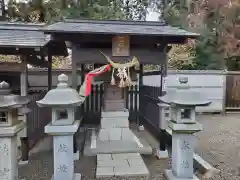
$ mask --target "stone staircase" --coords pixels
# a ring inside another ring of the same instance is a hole
[[[117,176],[148,176],[149,174],[148,170],[143,161],[140,154],[152,154],[152,149],[148,143],[144,140],[139,138],[133,133],[129,127],[129,123],[128,119],[129,115],[129,112],[122,111],[120,112],[102,112],[101,126],[100,130],[92,129],[90,139],[86,142],[84,150],[84,155],[97,155],[97,167],[96,178],[108,177]]]

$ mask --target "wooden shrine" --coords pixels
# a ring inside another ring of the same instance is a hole
[[[71,45],[72,53],[72,87],[76,89],[84,82],[86,72],[86,64],[93,64],[94,69],[108,63],[104,55],[108,56],[114,63],[125,63],[131,61],[135,56],[140,64],[138,68],[135,67],[130,69],[131,78],[134,82],[137,78],[137,74],[139,74],[138,83],[140,88],[142,85],[143,64],[149,64],[160,65],[162,68],[162,74],[165,78],[167,67],[167,53],[169,49],[168,44],[181,44],[186,42],[187,38],[194,38],[198,36],[198,34],[193,33],[173,27],[167,25],[164,21],[154,22],[133,21],[97,20],[86,20],[66,19],[65,21],[56,23],[43,28],[44,33],[50,35],[52,40],[60,42],[64,41]],[[124,88],[118,88],[110,85],[111,77],[111,71],[95,78],[95,81],[101,81],[104,83],[103,98],[103,103],[101,109],[104,111],[116,111],[125,109],[127,98],[124,93]],[[77,74],[81,73],[81,80],[77,79]]]

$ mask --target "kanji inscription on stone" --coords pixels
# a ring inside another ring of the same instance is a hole
[[[10,170],[11,169],[6,168],[2,168],[4,169],[0,169],[0,179],[3,180],[9,180],[8,175],[8,174]]]
[[[190,150],[191,149],[190,144],[188,141],[184,140],[183,141],[181,147],[182,150]]]
[[[0,179],[3,180],[10,180],[9,178],[9,174],[10,170],[8,166],[8,162],[6,161],[8,161],[9,151],[9,147],[7,143],[3,140],[2,140],[0,144]]]
[[[190,168],[190,166],[189,162],[185,160],[186,161],[182,161],[181,166],[182,168],[186,169]]]
[[[60,165],[57,169],[58,172],[60,172],[64,173],[68,171],[68,169],[67,165]]]
[[[60,144],[58,148],[58,152],[67,152],[67,145],[64,144]]]
[[[6,155],[6,157],[9,153],[9,150],[7,144],[0,144],[0,151],[1,155]]]

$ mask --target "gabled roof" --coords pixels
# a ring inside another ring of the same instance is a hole
[[[63,22],[60,22],[44,27],[43,30],[46,33],[69,33],[92,34],[118,34],[135,35],[158,36],[177,36],[192,37],[194,38],[199,36],[199,34],[194,33],[186,31],[182,29],[170,26],[163,22],[136,21],[132,21],[104,20],[73,20],[68,19]]]
[[[21,23],[0,22],[0,47],[6,47],[33,48],[42,47],[46,45],[50,40],[50,38],[41,31],[40,30],[45,25],[41,24]]]

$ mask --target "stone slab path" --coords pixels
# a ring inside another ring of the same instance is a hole
[[[138,153],[122,153],[120,154],[98,154],[97,157],[97,161],[96,178],[108,177],[119,176],[125,176],[123,177],[130,176],[140,176],[148,178],[149,174],[148,168],[146,166],[140,154]]]

